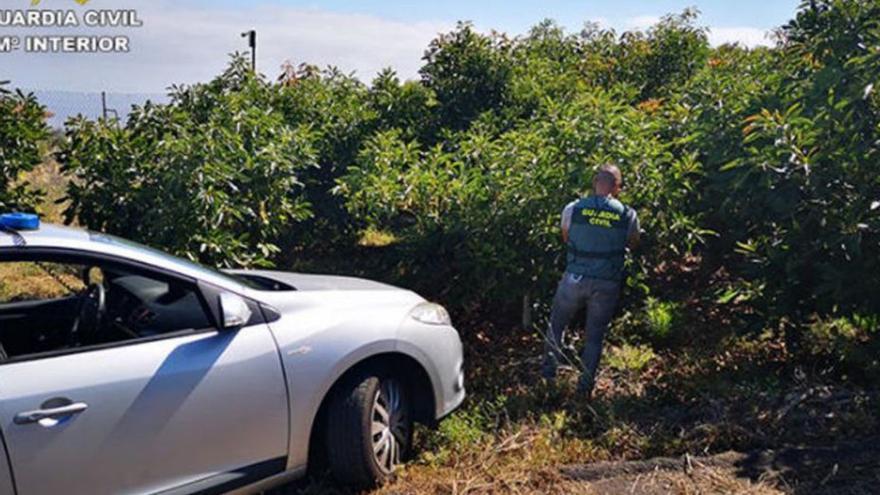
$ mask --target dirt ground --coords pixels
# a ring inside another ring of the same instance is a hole
[[[748,457],[734,451],[710,457],[659,458],[646,461],[620,462],[604,462],[580,466],[569,466],[562,469],[563,475],[569,480],[560,486],[561,490],[576,493],[602,495],[632,494],[647,495],[724,493],[729,494],[774,494],[783,493],[772,480],[753,480],[739,472],[738,465]]]
[[[860,443],[826,448],[802,447],[757,451],[748,454],[732,451],[712,456],[700,457],[684,456],[677,458],[663,457],[642,461],[600,462],[582,465],[571,465],[535,474],[536,479],[518,486],[502,483],[496,485],[478,484],[453,484],[448,494],[485,493],[610,495],[655,495],[738,494],[769,495],[773,494],[864,495],[880,493],[880,439],[871,439]],[[388,493],[409,493],[392,490]]]
[[[880,438],[869,438],[863,441],[827,447],[789,447],[776,450],[759,450],[748,453],[731,451],[711,456],[660,457],[642,461],[608,461],[546,469],[529,473],[521,480],[500,479],[493,483],[480,479],[451,481],[442,490],[431,489],[424,491],[406,483],[401,487],[390,486],[380,492],[389,494],[438,493],[457,495],[472,493],[487,494],[514,493],[518,494],[641,495],[751,494],[758,495],[782,494],[805,495],[864,495],[880,493]],[[327,492],[328,486],[312,485],[307,481],[277,492],[287,494]],[[333,487],[330,492],[344,494],[345,490]]]
[[[563,475],[567,480],[560,488],[571,493],[606,495],[627,493],[640,495],[725,493],[730,494],[770,494],[781,493],[804,494],[875,494],[880,492],[880,439],[873,438],[859,443],[825,448],[797,447],[753,452],[749,454],[730,452],[708,457],[657,458],[645,461],[619,462],[604,462],[561,468]]]
[[[639,342],[639,336],[628,334],[626,320],[609,339],[593,399],[585,402],[575,393],[576,372],[563,369],[555,383],[545,383],[538,375],[543,340],[536,332],[483,318],[463,322],[470,399],[458,413],[447,419],[440,431],[421,437],[416,449],[423,454],[407,466],[394,481],[374,491],[373,495],[423,494],[440,495],[487,494],[826,494],[880,494],[880,391],[875,380],[852,376],[828,356],[816,356],[788,347],[782,332],[743,333],[740,318],[749,308],[719,308],[711,299],[685,296],[678,299],[692,301],[675,341],[655,344],[651,353],[624,353],[627,342]],[[327,479],[316,478],[281,492],[285,495],[348,493]]]

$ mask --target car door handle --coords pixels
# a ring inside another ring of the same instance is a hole
[[[58,419],[82,413],[88,408],[88,404],[80,402],[67,405],[55,408],[42,409],[20,413],[15,416],[14,423],[18,425],[23,425],[35,423],[48,419]]]

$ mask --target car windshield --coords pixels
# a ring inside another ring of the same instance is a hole
[[[134,249],[148,252],[152,255],[161,259],[169,264],[181,266],[193,271],[200,272],[207,276],[218,277],[228,281],[256,289],[261,288],[258,284],[246,278],[226,273],[216,269],[199,263],[194,261],[172,255],[160,250],[129,240],[108,234],[89,231],[89,234],[92,241],[118,245]]]

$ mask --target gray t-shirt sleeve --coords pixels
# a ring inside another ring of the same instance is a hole
[[[564,230],[568,230],[570,229],[573,211],[577,201],[572,201],[563,209],[561,219],[561,228]]]
[[[641,233],[640,222],[636,210],[632,208],[629,208],[628,229],[627,238],[630,240],[639,240]]]

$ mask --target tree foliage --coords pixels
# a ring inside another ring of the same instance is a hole
[[[19,90],[12,92],[6,89],[4,82],[0,82],[0,211],[9,210],[31,210],[39,196],[39,192],[29,188],[22,180],[24,175],[42,162],[46,141],[49,137],[49,130],[45,121],[46,111],[38,102],[33,94],[25,94]]]
[[[67,124],[66,133],[58,158],[72,179],[69,189],[70,205],[66,213],[69,220],[76,218],[90,228],[110,231],[208,263],[227,265],[267,264],[279,253],[278,239],[312,214],[304,195],[301,174],[316,164],[315,138],[308,126],[287,126],[273,89],[253,76],[242,59],[236,58],[225,74],[208,84],[173,88],[169,106],[147,104],[135,110],[124,124],[111,120],[74,119]]]
[[[70,218],[171,249],[205,261],[232,264],[281,263],[337,272],[337,263],[364,252],[375,276],[407,285],[449,302],[512,307],[527,293],[546,301],[563,264],[558,215],[565,204],[588,191],[592,170],[606,161],[621,165],[625,178],[624,200],[640,210],[646,243],[630,264],[631,297],[662,296],[670,268],[699,260],[746,287],[762,317],[807,320],[813,315],[877,313],[880,278],[880,175],[876,174],[880,139],[880,50],[880,0],[818,0],[803,3],[793,20],[780,30],[776,47],[748,49],[733,44],[712,48],[694,10],[668,16],[650,29],[620,34],[591,25],[573,34],[545,20],[521,37],[482,33],[465,22],[429,44],[418,81],[404,81],[387,69],[368,85],[335,69],[288,66],[276,84],[248,72],[239,59],[212,83],[174,90],[171,105],[139,107],[127,122],[73,120],[59,158],[72,176]],[[393,245],[380,249],[358,250],[358,233],[379,233]]]
[[[805,4],[795,19],[783,28],[781,81],[774,84],[778,98],[766,104],[743,123],[742,152],[721,169],[731,175],[730,191],[745,208],[737,208],[739,250],[750,262],[750,275],[767,281],[769,302],[788,311],[827,313],[837,311],[880,311],[880,305],[874,295],[880,286],[880,182],[876,169],[880,144],[880,101],[873,88],[880,79],[880,2],[830,0]]]
[[[442,34],[430,44],[424,57],[425,63],[420,72],[425,86],[434,92],[440,104],[437,116],[442,127],[454,130],[464,129],[481,113],[503,106],[507,96],[512,70],[509,54],[510,44],[505,37],[497,34],[485,35],[478,33],[470,23],[459,23],[457,29],[447,34]]]

